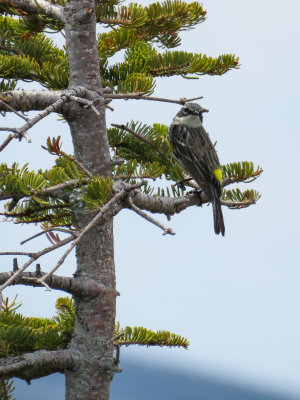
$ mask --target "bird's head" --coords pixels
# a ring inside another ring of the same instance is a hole
[[[193,127],[198,127],[202,125],[203,119],[203,113],[209,111],[207,110],[202,108],[199,104],[195,103],[185,103],[184,105],[177,114],[174,119],[174,121],[176,121],[182,124]]]

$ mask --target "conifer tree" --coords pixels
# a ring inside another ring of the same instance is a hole
[[[120,346],[129,344],[177,346],[187,347],[187,340],[169,332],[154,332],[142,327],[121,327],[115,324],[115,299],[118,294],[115,283],[112,218],[127,207],[160,228],[167,234],[173,234],[173,230],[157,221],[152,214],[159,213],[169,216],[208,201],[203,193],[188,190],[175,183],[187,177],[172,158],[166,137],[167,127],[156,121],[150,126],[136,120],[106,127],[105,114],[112,100],[117,113],[117,100],[124,99],[150,101],[164,101],[182,104],[192,99],[165,99],[153,97],[157,77],[197,77],[201,75],[221,75],[240,66],[236,55],[228,54],[213,58],[205,55],[178,50],[181,31],[188,30],[206,19],[206,10],[197,2],[187,3],[177,0],[168,0],[144,6],[133,3],[124,6],[119,0],[2,0],[0,4],[0,112],[7,117],[14,112],[20,119],[19,127],[11,127],[8,122],[0,128],[3,137],[0,152],[9,152],[10,143],[15,140],[31,142],[30,128],[51,113],[58,113],[68,124],[74,147],[73,155],[64,151],[60,137],[49,137],[43,149],[53,155],[53,168],[33,171],[27,165],[18,165],[13,158],[11,164],[0,163],[0,198],[5,204],[1,214],[18,224],[37,224],[39,231],[30,240],[44,234],[50,241],[49,247],[33,252],[2,252],[13,257],[13,270],[0,273],[1,292],[10,285],[42,286],[67,292],[74,299],[62,298],[57,301],[58,315],[52,319],[25,318],[17,312],[18,302],[5,299],[0,316],[0,393],[8,399],[13,397],[12,376],[28,381],[57,372],[65,373],[66,380],[66,399],[108,399],[110,383],[115,373],[120,371],[118,354]],[[225,190],[229,184],[254,181],[262,171],[250,162],[235,162],[221,167],[224,174],[222,204],[230,208],[240,209],[255,203],[260,194],[253,190]],[[28,271],[41,257],[66,245],[65,253],[49,271],[43,271],[37,263],[35,271]],[[72,249],[76,249],[76,270],[72,278],[55,274]],[[52,42],[51,33],[60,33],[65,37],[65,46],[61,49]],[[22,82],[37,82],[42,90],[23,90]],[[110,58],[125,48],[122,62],[113,63]],[[152,180],[164,178],[164,189],[152,185]],[[22,266],[16,257],[21,254],[29,258]],[[195,183],[188,180],[185,185],[195,189]],[[97,23],[103,28],[100,34],[96,34]],[[36,111],[33,117],[26,116],[28,111]]]

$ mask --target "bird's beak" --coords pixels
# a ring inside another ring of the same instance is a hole
[[[207,109],[202,109],[202,113],[206,113],[210,111]]]

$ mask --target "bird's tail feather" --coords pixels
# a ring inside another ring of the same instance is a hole
[[[225,228],[222,210],[221,207],[220,199],[215,198],[212,204],[213,205],[213,209],[214,227],[215,233],[217,234],[221,233],[224,237],[225,233]]]

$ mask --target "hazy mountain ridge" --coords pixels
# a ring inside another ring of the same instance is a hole
[[[223,381],[217,378],[202,375],[196,376],[191,376],[182,372],[175,372],[166,368],[144,365],[130,361],[122,362],[123,373],[116,374],[112,384],[111,393],[111,400],[210,400],[300,400],[300,398],[282,393],[278,394],[269,392],[265,392],[260,389],[251,388]],[[17,400],[63,400],[65,391],[64,382],[64,375],[56,374],[39,380],[34,380],[30,386],[18,379],[15,380],[16,389],[15,393]]]

